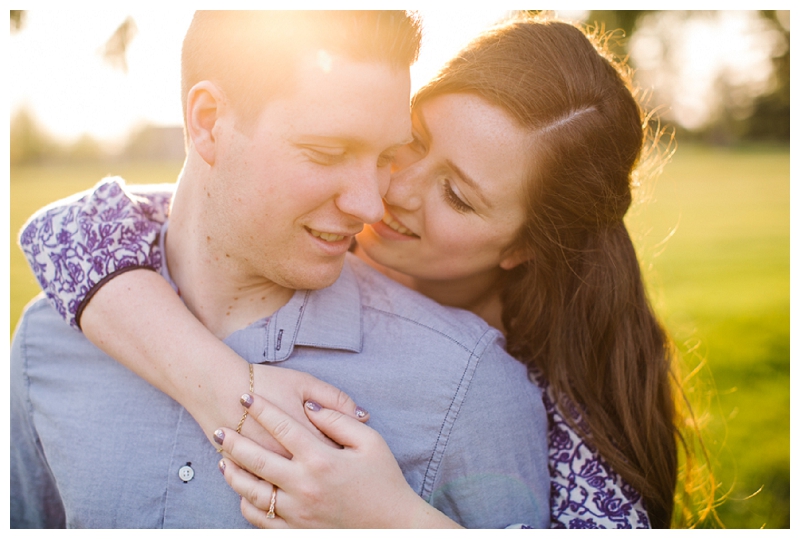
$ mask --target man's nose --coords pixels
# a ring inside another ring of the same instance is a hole
[[[388,167],[379,167],[374,165],[362,167],[345,180],[345,185],[336,200],[337,207],[343,212],[357,219],[363,223],[370,224],[379,221],[384,216],[383,196],[387,190],[389,182],[389,172]]]

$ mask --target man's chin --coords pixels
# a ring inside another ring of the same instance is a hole
[[[340,259],[335,262],[332,261],[316,268],[316,271],[307,271],[297,272],[289,287],[298,290],[316,290],[326,288],[334,284],[340,276],[344,264],[345,256],[343,255]]]

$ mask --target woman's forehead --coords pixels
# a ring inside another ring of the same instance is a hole
[[[488,193],[504,194],[510,190],[517,194],[523,178],[527,177],[533,136],[530,130],[521,127],[506,111],[482,98],[472,94],[446,94],[423,101],[414,110],[414,129],[422,130],[429,139],[430,151],[435,157],[452,161],[458,169],[462,170]]]

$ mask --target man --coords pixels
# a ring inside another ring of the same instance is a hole
[[[364,223],[380,220],[393,152],[410,139],[408,66],[416,56],[419,35],[406,15],[379,12],[197,13],[185,38],[182,65],[187,157],[170,210],[169,227],[156,234],[161,271],[197,318],[250,363],[267,362],[312,374],[344,390],[372,412],[371,425],[387,440],[412,488],[446,514],[468,527],[493,527],[521,523],[543,526],[549,521],[546,425],[538,389],[526,380],[525,369],[502,351],[499,335],[468,314],[436,305],[345,256],[351,239]],[[110,358],[62,322],[56,310],[41,299],[27,307],[12,346],[12,527],[41,526],[100,527],[245,527],[238,500],[215,467],[219,458],[200,427],[183,407]],[[111,181],[101,193],[120,197],[119,185]],[[519,408],[523,422],[513,419]]]

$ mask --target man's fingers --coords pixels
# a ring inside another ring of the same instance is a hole
[[[339,445],[345,447],[354,448],[363,446],[376,434],[374,430],[353,418],[338,411],[325,408],[313,401],[307,401],[305,408],[307,417],[319,430]]]

